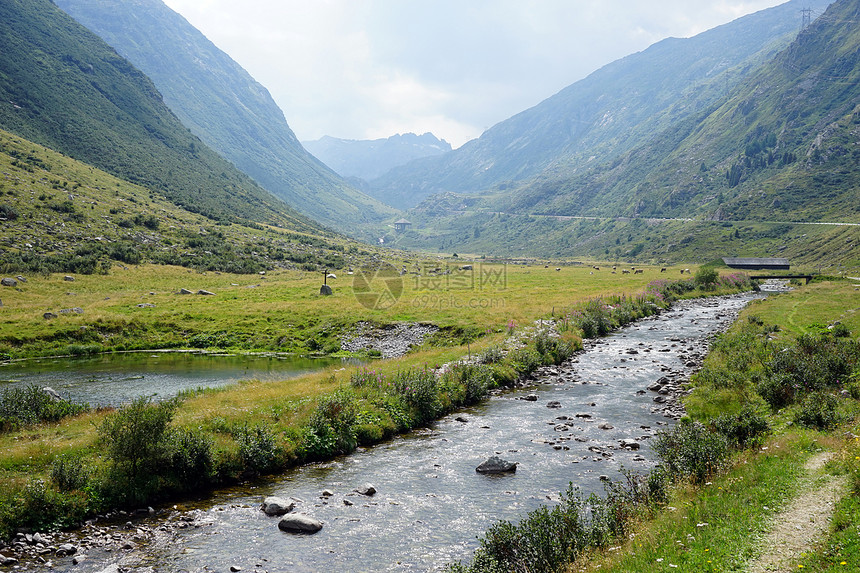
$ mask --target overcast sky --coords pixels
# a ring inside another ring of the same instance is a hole
[[[755,11],[782,3],[777,0],[244,0],[165,0],[166,4],[179,13],[268,88],[300,140],[311,140],[326,135],[350,139],[374,139],[407,132],[430,132],[457,147],[501,121],[536,104],[606,64],[670,36],[685,38]]]

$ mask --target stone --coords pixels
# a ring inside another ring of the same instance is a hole
[[[181,288],[178,293],[178,294],[183,295],[188,295],[192,294],[192,291],[189,290],[184,288]]]
[[[20,275],[17,275],[15,278],[20,282],[25,283],[27,282],[27,280],[24,276]]]
[[[199,295],[210,296],[214,296],[215,293],[205,290],[201,289],[196,293]]]
[[[639,442],[629,439],[624,439],[620,441],[621,447],[633,450],[639,450],[640,446]]]
[[[233,565],[231,566],[230,567],[230,571],[233,573],[237,573],[243,570],[242,569],[240,566]]]
[[[375,487],[371,483],[366,483],[359,487],[354,490],[355,492],[365,496],[373,496],[377,491]]]
[[[84,554],[79,554],[81,555],[75,555],[72,561],[73,565],[78,565],[84,561],[88,557]]]
[[[333,291],[329,285],[323,284],[320,288],[320,295],[325,296],[329,296],[333,295]]]
[[[42,392],[51,398],[54,402],[58,402],[62,400],[60,394],[51,387],[42,387]],[[38,537],[37,543],[44,543],[41,538],[40,534],[34,534],[34,539],[37,539],[36,535]]]
[[[67,275],[63,277],[63,280],[67,282],[74,282],[75,280],[75,278],[73,276]]]
[[[264,499],[260,509],[269,516],[280,516],[290,512],[295,508],[295,503],[282,497],[274,496],[269,496]]]
[[[56,551],[56,554],[60,556],[69,555],[74,555],[77,551],[77,547],[70,543],[66,543],[59,546]]]
[[[1,280],[0,279],[0,284],[2,284],[2,286],[13,287],[17,287],[18,281],[14,280],[16,279],[6,277]]]
[[[13,565],[18,564],[18,559],[11,557],[0,555],[0,565],[5,566],[9,566]]]
[[[476,472],[490,474],[516,472],[517,463],[504,460],[496,456],[492,456],[485,461],[476,468]]]
[[[353,506],[354,504],[353,502],[347,499],[343,499],[343,504],[346,506]]]
[[[608,423],[602,423],[598,425],[598,428],[604,430],[610,430],[614,429],[614,426]]]
[[[558,401],[551,401],[547,403],[546,407],[549,408],[554,409],[561,408],[562,406],[560,402]]]
[[[282,531],[294,533],[306,533],[311,534],[316,533],[322,529],[323,523],[315,518],[302,514],[289,514],[280,520],[278,526]]]
[[[330,497],[334,496],[334,492],[328,489],[326,489],[321,493],[321,497]]]
[[[528,401],[536,401],[540,398],[535,394],[530,394],[522,398],[523,400]]]
[[[47,320],[54,319],[58,318],[58,315],[52,312],[46,312],[43,314],[43,318]]]

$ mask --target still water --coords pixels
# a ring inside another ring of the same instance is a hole
[[[244,380],[282,380],[342,363],[341,359],[283,356],[210,355],[197,353],[171,352],[134,352],[102,355],[86,358],[50,358],[0,364],[0,390],[34,384],[40,387],[50,386],[66,399],[95,406],[116,406],[143,395],[166,400],[182,391],[205,387],[218,387]]]

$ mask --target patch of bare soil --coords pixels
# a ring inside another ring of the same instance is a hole
[[[754,573],[796,571],[798,562],[802,553],[812,550],[828,531],[830,521],[836,504],[846,491],[847,481],[844,476],[837,477],[833,476],[822,477],[821,471],[828,459],[832,456],[832,452],[822,452],[813,456],[807,463],[805,467],[808,473],[801,487],[801,494],[774,518],[774,528],[761,542],[762,552],[759,558],[750,564],[748,571]]]

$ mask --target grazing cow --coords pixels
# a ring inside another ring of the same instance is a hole
[[[627,270],[622,269],[622,274],[630,274],[630,272],[631,271]]]
[[[561,270],[561,268],[557,268],[555,269],[557,272]]]
[[[634,274],[642,274],[643,272],[643,270],[642,269],[638,269],[634,271]]]
[[[667,269],[665,268],[661,268],[660,272],[662,272],[660,273],[666,272]]]

